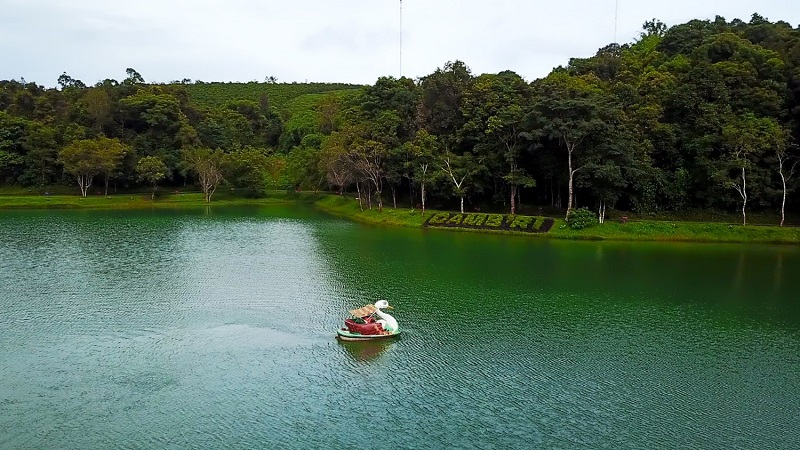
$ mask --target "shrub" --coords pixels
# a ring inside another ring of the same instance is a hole
[[[523,230],[527,230],[532,222],[533,222],[534,218],[529,216],[513,216],[513,222],[511,219],[512,216],[509,216],[508,221],[509,219],[511,229],[518,228]]]
[[[445,212],[441,212],[439,213],[438,213],[429,220],[430,225],[431,224],[442,224],[446,223],[449,219],[450,218],[450,214]]]
[[[490,214],[485,222],[485,226],[490,227],[496,228],[501,226],[503,222],[504,216],[499,214]]]
[[[580,207],[582,208],[573,209],[570,213],[566,221],[572,229],[578,230],[590,227],[597,223],[597,219],[592,211],[585,207]]]
[[[463,222],[464,225],[478,226],[482,226],[488,215],[484,214],[467,214]]]
[[[449,218],[450,219],[446,222],[451,225],[460,225],[464,216],[461,214],[456,214]]]

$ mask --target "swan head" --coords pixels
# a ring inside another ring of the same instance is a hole
[[[394,309],[394,308],[390,306],[387,300],[378,300],[374,305],[376,308],[381,309]]]

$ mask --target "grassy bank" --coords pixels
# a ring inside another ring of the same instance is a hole
[[[472,229],[448,228],[454,230],[488,233],[517,234],[540,238],[544,237],[564,239],[585,240],[661,241],[691,242],[800,244],[800,227],[754,226],[745,226],[722,223],[679,221],[670,222],[641,220],[633,221],[623,224],[617,221],[611,222],[581,230],[573,230],[561,219],[556,219],[555,224],[549,232],[540,234],[524,233],[506,230]],[[329,213],[366,223],[410,227],[422,227],[428,219],[439,211],[427,211],[423,217],[418,210],[413,212],[406,208],[395,210],[386,207],[382,213],[375,210],[360,211],[358,204],[353,198],[345,199],[335,196],[328,196],[319,200],[316,205]]]
[[[557,219],[549,232],[536,234],[504,230],[448,228],[454,230],[487,233],[512,234],[524,234],[533,238],[547,237],[564,239],[591,240],[663,241],[738,243],[763,243],[800,244],[800,227],[746,226],[712,222],[636,220],[623,224],[616,220],[582,230],[573,230],[561,219]],[[419,210],[412,211],[407,208],[392,209],[388,204],[381,213],[376,209],[361,211],[355,198],[305,192],[299,193],[276,191],[269,192],[266,198],[254,199],[240,197],[233,193],[225,191],[215,194],[210,205],[214,207],[279,204],[284,203],[312,203],[321,210],[337,216],[368,224],[421,228],[439,211],[428,210],[423,216]],[[201,193],[176,193],[164,194],[151,201],[149,194],[122,194],[106,196],[97,195],[84,198],[76,195],[25,195],[2,192],[0,196],[0,209],[134,209],[157,208],[192,208],[208,206]]]
[[[0,209],[129,209],[202,207],[210,205],[214,207],[244,205],[261,205],[296,202],[302,202],[311,203],[321,198],[323,194],[301,193],[287,193],[282,191],[268,192],[267,197],[255,199],[241,197],[224,191],[213,195],[211,204],[205,202],[203,194],[192,192],[163,194],[151,200],[150,194],[121,194],[105,196],[99,195],[83,197],[72,195],[16,195],[10,194],[0,195]]]
[[[574,230],[568,227],[564,221],[560,219],[547,236],[556,238],[573,239],[653,241],[711,242],[726,243],[800,244],[800,228],[794,227],[760,226],[746,226],[721,223],[636,221],[623,224],[619,222],[608,222],[582,230]]]
[[[332,196],[323,197],[314,204],[319,208],[331,214],[364,223],[417,228],[421,228],[427,219],[433,215],[436,211],[426,211],[424,217],[419,210],[414,211],[404,208],[392,209],[391,204],[385,205],[381,213],[376,208],[372,210],[368,209],[361,211],[357,200],[351,196],[346,197],[336,196]]]

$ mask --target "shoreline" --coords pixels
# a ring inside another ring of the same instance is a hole
[[[365,224],[397,227],[491,234],[500,234],[549,239],[671,242],[799,245],[800,241],[800,227],[784,227],[764,225],[750,225],[746,226],[715,222],[635,220],[624,224],[617,221],[607,221],[582,230],[572,230],[562,218],[552,218],[552,226],[545,232],[515,231],[509,228],[493,227],[460,226],[456,223],[438,226],[429,222],[437,215],[448,214],[453,217],[461,215],[457,212],[426,210],[423,216],[420,211],[403,208],[394,210],[390,205],[385,205],[382,213],[376,209],[360,211],[355,198],[326,193],[270,191],[266,197],[253,199],[234,196],[227,192],[221,191],[212,198],[212,203],[206,203],[202,193],[176,193],[164,194],[151,201],[149,194],[117,194],[106,196],[99,195],[87,197],[71,195],[0,195],[0,210],[84,209],[107,210],[217,207],[240,206],[264,206],[297,203],[309,204],[322,211],[334,216]],[[524,216],[515,217],[530,217],[532,224],[542,217]],[[462,219],[481,214],[466,214]],[[513,217],[503,213],[503,217]]]
[[[582,230],[572,230],[563,218],[553,218],[552,227],[546,232],[540,233],[497,228],[493,229],[455,226],[426,226],[432,217],[442,212],[457,216],[460,213],[434,210],[426,210],[425,215],[405,209],[393,210],[384,206],[384,212],[373,210],[360,211],[354,199],[344,199],[338,196],[328,196],[315,202],[316,206],[329,214],[367,224],[462,232],[524,236],[534,239],[555,239],[600,241],[604,240],[615,241],[698,243],[765,244],[796,245],[800,244],[800,227],[785,227],[762,225],[752,225],[744,226],[718,222],[662,221],[630,221],[625,224],[615,221],[607,221]],[[531,216],[531,222],[535,221],[535,216]]]

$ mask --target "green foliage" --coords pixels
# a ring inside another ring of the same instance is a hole
[[[503,222],[504,216],[499,214],[489,214],[485,222],[485,226],[489,227],[496,228],[501,226]]]
[[[488,214],[467,214],[463,221],[463,224],[478,227],[483,226],[488,217]]]
[[[464,218],[464,214],[455,214],[451,216],[447,222],[447,224],[452,225],[457,225],[461,224]]]
[[[185,81],[169,85],[146,84],[143,76],[129,67],[122,82],[106,79],[91,87],[62,73],[57,90],[15,81],[0,81],[0,186],[74,183],[77,163],[68,152],[57,158],[57,152],[77,142],[109,137],[126,146],[122,160],[99,171],[83,171],[83,192],[95,175],[111,178],[124,190],[149,183],[137,177],[136,163],[146,156],[160,158],[178,186],[200,180],[199,172],[187,170],[186,149],[204,147],[220,154],[220,171],[238,191],[261,196],[265,186],[296,189],[368,190],[374,199],[391,197],[419,212],[417,204],[516,210],[547,205],[570,208],[574,198],[584,204],[649,214],[713,208],[728,211],[752,209],[754,213],[787,211],[791,223],[800,204],[798,178],[789,176],[792,163],[779,153],[800,139],[797,123],[800,119],[800,30],[756,15],[752,21],[696,20],[668,28],[656,20],[648,21],[635,42],[605,45],[592,57],[575,59],[542,79],[528,82],[511,71],[475,76],[463,61],[449,62],[420,79],[382,77],[370,86],[323,84],[282,84],[270,76],[267,83],[210,83]],[[487,218],[483,226],[520,230],[525,225],[514,217],[510,223]]]
[[[146,156],[138,161],[136,168],[139,180],[145,182],[153,187],[152,197],[154,197],[159,182],[160,182],[169,176],[168,168],[159,158],[152,156]]]
[[[269,106],[279,111],[283,110],[290,106],[293,99],[308,94],[322,94],[337,91],[360,89],[360,85],[333,83],[259,83],[255,82],[243,83],[228,83],[214,82],[206,83],[197,81],[192,84],[179,85],[189,93],[191,99],[200,107],[213,107],[224,104],[234,99],[259,102],[262,96],[266,96],[269,100]]]
[[[450,213],[442,212],[438,212],[440,213],[436,213],[430,220],[429,223],[434,224],[442,224],[447,223],[450,217]]]
[[[76,177],[83,196],[85,197],[94,177],[102,174],[108,177],[112,175],[119,165],[128,148],[117,139],[111,139],[103,137],[93,140],[79,140],[73,142],[59,152],[59,161],[64,165],[64,171]]]
[[[154,185],[168,177],[168,170],[165,164],[158,157],[148,156],[139,160],[136,167],[136,170],[140,180],[152,185]]]
[[[213,195],[219,185],[224,181],[223,172],[223,165],[225,164],[226,156],[221,149],[212,150],[208,148],[198,147],[183,149],[182,156],[184,162],[191,172],[195,174],[200,187],[204,194],[205,201],[210,202]]]
[[[524,216],[517,215],[513,216],[509,216],[508,220],[510,229],[528,229],[535,218],[528,216]]]
[[[249,147],[236,150],[227,155],[224,164],[225,179],[235,187],[243,189],[247,197],[258,198],[264,196],[267,188],[272,182],[275,170],[273,164],[276,162],[270,158],[271,153],[264,149]]]
[[[566,221],[571,229],[580,230],[594,226],[597,222],[596,215],[586,207],[572,209]]]
[[[324,179],[324,174],[319,171],[320,151],[314,148],[302,147],[295,147],[289,153],[286,158],[285,176],[289,187],[300,190],[319,190]]]

